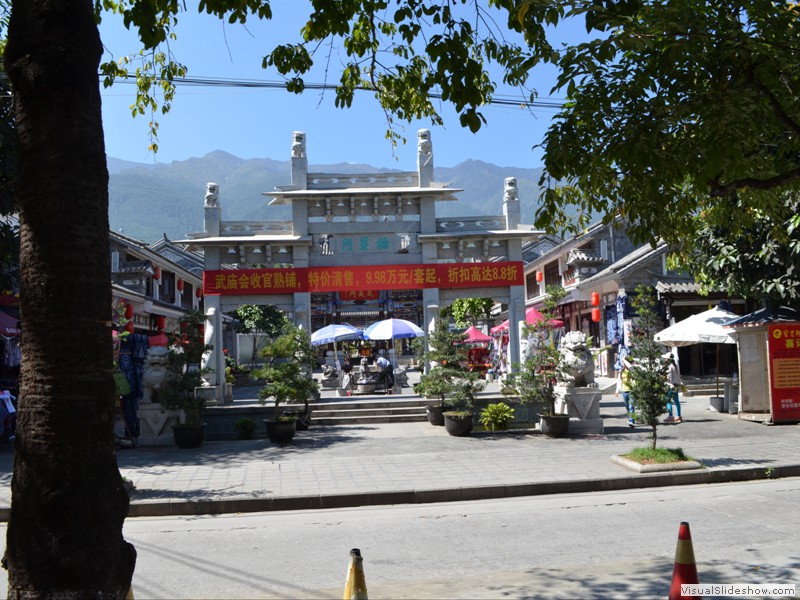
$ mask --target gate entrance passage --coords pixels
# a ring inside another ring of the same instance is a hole
[[[222,332],[222,315],[243,304],[272,304],[283,310],[296,324],[313,331],[331,323],[348,322],[359,327],[389,317],[406,319],[429,331],[441,307],[459,298],[488,297],[508,306],[509,322],[516,323],[524,319],[524,278],[521,248],[523,242],[538,239],[542,233],[520,223],[520,205],[515,178],[507,178],[504,183],[502,216],[436,218],[436,203],[457,201],[455,194],[461,190],[433,180],[433,154],[429,130],[418,131],[417,171],[358,174],[308,172],[305,133],[294,131],[291,149],[291,183],[264,194],[273,198],[267,206],[291,215],[291,220],[223,221],[219,185],[208,182],[204,203],[204,231],[180,241],[205,254],[204,285],[206,317],[206,342],[214,347],[206,360],[220,400],[224,357],[217,337]],[[519,330],[510,328],[510,362],[519,363]]]

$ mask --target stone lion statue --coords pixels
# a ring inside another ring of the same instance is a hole
[[[206,188],[206,193],[204,197],[204,207],[216,207],[218,199],[218,184],[213,182],[208,182]]]
[[[509,177],[504,179],[504,202],[510,202],[518,200],[518,194],[517,179],[513,177]]]
[[[142,380],[142,384],[143,390],[141,404],[150,404],[157,399],[158,391],[169,376],[166,366],[168,361],[169,349],[165,346],[152,346],[148,348],[143,371]]]
[[[418,154],[423,155],[432,154],[432,144],[430,130],[426,129],[420,129],[418,132]]]
[[[306,141],[305,132],[295,131],[293,134],[293,138],[291,150],[291,158],[306,158]]]
[[[560,354],[559,369],[559,381],[568,388],[581,387],[598,387],[594,380],[594,358],[588,347],[588,337],[581,331],[572,331],[567,333],[562,337],[559,347]]]

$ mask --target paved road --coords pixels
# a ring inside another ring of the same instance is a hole
[[[138,554],[133,584],[137,600],[153,598],[341,598],[350,548],[361,548],[366,582],[371,598],[461,598],[468,599],[541,598],[551,599],[666,598],[672,575],[680,521],[689,522],[699,577],[702,583],[800,584],[797,540],[800,535],[800,520],[791,518],[800,500],[800,477],[775,480],[501,499],[465,502],[203,516],[134,518],[125,520],[124,537],[136,546]],[[0,596],[4,596],[5,579],[0,572]],[[0,523],[0,554],[3,546],[3,527]]]

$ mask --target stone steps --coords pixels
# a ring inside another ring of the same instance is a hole
[[[430,401],[417,397],[389,396],[376,399],[372,398],[360,400],[355,399],[324,401],[310,404],[313,422],[320,425],[332,425],[350,423],[380,423],[422,421],[427,419],[425,407]],[[295,410],[302,409],[301,405],[287,406],[287,410]]]
[[[312,426],[324,426],[427,421],[426,407],[432,400],[413,395],[376,396],[324,398],[317,402],[310,402],[309,407],[312,412]],[[204,419],[207,423],[207,440],[236,439],[237,435],[233,425],[238,419],[246,417],[257,421],[260,433],[263,419],[273,418],[274,410],[270,402],[264,406],[252,403],[209,407],[204,414]],[[303,404],[282,404],[280,408],[284,411],[297,411],[305,409]]]

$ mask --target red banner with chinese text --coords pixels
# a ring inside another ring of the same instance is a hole
[[[502,262],[361,266],[318,268],[210,270],[204,271],[203,288],[205,295],[248,295],[281,294],[304,292],[318,293],[327,292],[357,292],[369,290],[393,290],[435,288],[497,287],[524,284],[523,267],[522,261]]]
[[[800,324],[792,324],[787,323],[768,326],[768,353],[772,409],[772,418],[774,422],[800,420]]]

